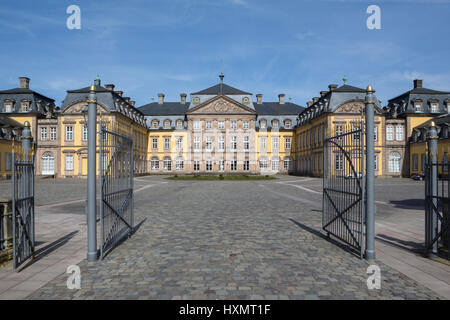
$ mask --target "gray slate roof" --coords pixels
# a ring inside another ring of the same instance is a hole
[[[162,105],[157,102],[152,102],[154,103],[147,104],[140,107],[137,109],[145,115],[184,115],[186,111],[187,111],[189,107],[189,103],[183,104],[179,102],[164,102]]]
[[[245,92],[230,86],[223,83],[222,86],[222,93],[226,95],[251,95],[251,93]],[[198,92],[192,93],[192,95],[216,95],[220,93],[220,84],[211,87],[200,91]]]
[[[288,102],[284,104],[279,104],[279,102],[264,102],[261,104],[254,104],[255,108],[256,111],[258,115],[297,115],[305,109],[304,107]]]
[[[56,100],[47,97],[37,92],[27,88],[16,88],[7,90],[2,90],[1,89],[0,94],[10,94],[14,95],[25,94],[33,94],[42,98],[49,101],[53,102]]]

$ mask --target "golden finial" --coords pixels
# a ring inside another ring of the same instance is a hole
[[[366,91],[369,92],[374,92],[374,91],[371,85],[368,85]]]
[[[90,91],[95,91],[95,85],[91,85],[90,87]]]

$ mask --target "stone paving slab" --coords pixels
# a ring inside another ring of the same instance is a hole
[[[110,253],[104,260],[91,264],[84,260],[79,263],[81,270],[81,290],[69,290],[66,286],[67,275],[61,274],[28,296],[27,299],[440,299],[437,294],[398,271],[377,260],[382,272],[381,290],[367,290],[367,263],[326,239],[321,231],[320,197],[301,189],[272,182],[216,181],[186,182],[177,181],[142,190],[135,196],[136,223],[143,222],[135,234]],[[289,177],[283,180],[288,181],[297,178]]]

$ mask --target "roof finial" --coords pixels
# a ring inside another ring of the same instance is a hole
[[[220,80],[220,94],[222,94],[223,90],[223,80],[224,76],[222,72],[221,72],[219,76]]]
[[[345,86],[347,82],[347,77],[344,75],[343,79],[342,79],[344,83]]]
[[[100,86],[101,82],[99,75],[98,74],[94,82],[95,86]]]

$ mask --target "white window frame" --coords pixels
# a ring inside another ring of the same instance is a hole
[[[260,140],[260,150],[266,150],[267,148],[267,142],[266,137],[261,137]]]
[[[249,171],[249,160],[247,159],[246,158],[243,162],[243,170],[245,171]]]
[[[165,137],[164,140],[164,150],[169,150],[170,148],[170,137]]]
[[[250,147],[249,149],[250,144],[249,140],[249,136],[244,136],[243,139],[243,148],[245,151],[249,151]]]
[[[386,128],[386,140],[389,141],[394,141],[394,126],[392,125],[387,125]]]
[[[230,170],[232,171],[236,171],[237,169],[237,161],[238,160],[234,159],[230,161]]]
[[[280,169],[280,160],[278,159],[272,159],[271,163],[272,171],[279,171]]]
[[[65,140],[68,141],[73,141],[73,132],[74,134],[73,126],[66,126],[65,129]]]
[[[212,129],[212,121],[206,121],[206,126],[205,124],[206,129]]]
[[[66,155],[65,158],[65,170],[68,171],[73,171],[74,165],[73,167],[74,163],[74,159],[73,155]]]
[[[164,158],[163,163],[163,169],[166,171],[171,171],[172,162],[170,158]]]
[[[272,150],[279,150],[279,138],[277,137],[272,137]]]
[[[40,132],[41,130],[40,135],[40,140],[42,141],[46,141],[47,139],[47,127],[41,127],[40,130],[41,128]]]
[[[231,149],[232,151],[236,151],[237,149],[237,136],[232,136],[231,139]]]
[[[292,122],[289,120],[285,120],[284,125],[285,129],[291,129]]]
[[[212,161],[211,159],[207,159],[206,162],[206,171],[212,171],[213,168]]]
[[[218,145],[218,150],[220,151],[224,151],[225,149],[225,137],[223,136],[219,136]]]
[[[182,150],[183,148],[183,138],[181,137],[177,137],[177,150]]]
[[[285,149],[291,149],[291,138],[289,137],[285,137]]]
[[[177,158],[176,161],[176,171],[180,171],[184,170],[184,159],[182,158]]]
[[[160,163],[159,159],[155,158],[152,158],[151,161],[151,169],[152,171],[159,170],[159,161]]]
[[[193,124],[193,126],[195,130],[199,130],[200,128],[200,121],[194,121]]]
[[[200,161],[198,159],[194,159],[194,171],[199,171],[200,169]]]
[[[154,137],[152,139],[152,149],[156,149],[154,150],[158,149],[158,138]]]
[[[266,129],[267,125],[266,120],[260,120],[260,129]]]
[[[50,139],[51,141],[55,141],[57,137],[56,134],[57,128],[55,127],[50,127]]]
[[[225,129],[225,122],[223,121],[218,121],[218,129]]]
[[[396,126],[395,131],[396,141],[403,141],[404,139],[404,126],[400,124]]]
[[[194,136],[194,151],[200,151],[201,149],[200,140],[200,136]]]
[[[231,129],[237,129],[237,121],[231,121]]]
[[[243,124],[243,129],[249,129],[249,121],[244,121]]]
[[[87,141],[88,139],[88,129],[87,125],[83,125],[82,128],[82,139],[83,141]]]
[[[343,166],[344,156],[342,154],[336,154],[335,157],[335,170],[337,171],[341,171],[345,168]]]

